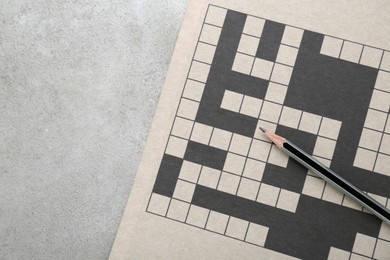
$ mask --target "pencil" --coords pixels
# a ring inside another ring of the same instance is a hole
[[[380,203],[337,174],[319,161],[283,137],[279,136],[260,127],[260,128],[265,134],[279,149],[287,154],[298,162],[318,175],[326,181],[331,184],[340,191],[348,196],[389,225],[390,225],[390,211]]]

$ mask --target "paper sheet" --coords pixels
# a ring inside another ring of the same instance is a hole
[[[347,1],[190,1],[177,43],[137,176],[109,259],[354,259],[360,257],[390,260],[390,227],[385,224],[303,167],[283,154],[267,140],[258,128],[263,127],[288,138],[386,206],[390,208],[390,31],[389,20],[390,6],[387,2]]]

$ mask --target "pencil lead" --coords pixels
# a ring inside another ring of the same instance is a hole
[[[265,134],[266,131],[267,130],[261,127],[259,127]]]

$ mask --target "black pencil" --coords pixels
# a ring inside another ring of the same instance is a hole
[[[268,131],[263,128],[260,128],[265,134],[278,148],[315,173],[339,190],[351,198],[385,222],[390,225],[390,211],[377,201],[340,176],[313,157],[286,139]]]

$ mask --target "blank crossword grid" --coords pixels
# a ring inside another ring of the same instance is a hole
[[[390,208],[390,138],[390,52],[380,49],[226,9],[218,6],[209,5],[188,75],[152,193],[146,210],[150,213],[298,258],[359,259],[390,259],[390,227],[376,219],[359,205],[286,156],[264,136],[259,127],[301,140],[302,147],[327,166],[346,169],[346,176],[378,201]],[[352,88],[345,83],[362,90],[366,100],[357,104],[354,99],[342,100]],[[343,70],[339,77],[326,70]],[[342,86],[335,97],[333,88],[334,84]],[[328,219],[317,221],[318,216],[332,214]],[[317,240],[301,241],[309,236],[318,236]],[[340,230],[344,232],[337,237],[331,233]],[[363,181],[369,176],[374,182]],[[357,74],[363,78],[348,77]],[[320,78],[323,73],[328,78]],[[308,222],[312,228],[306,227]]]

